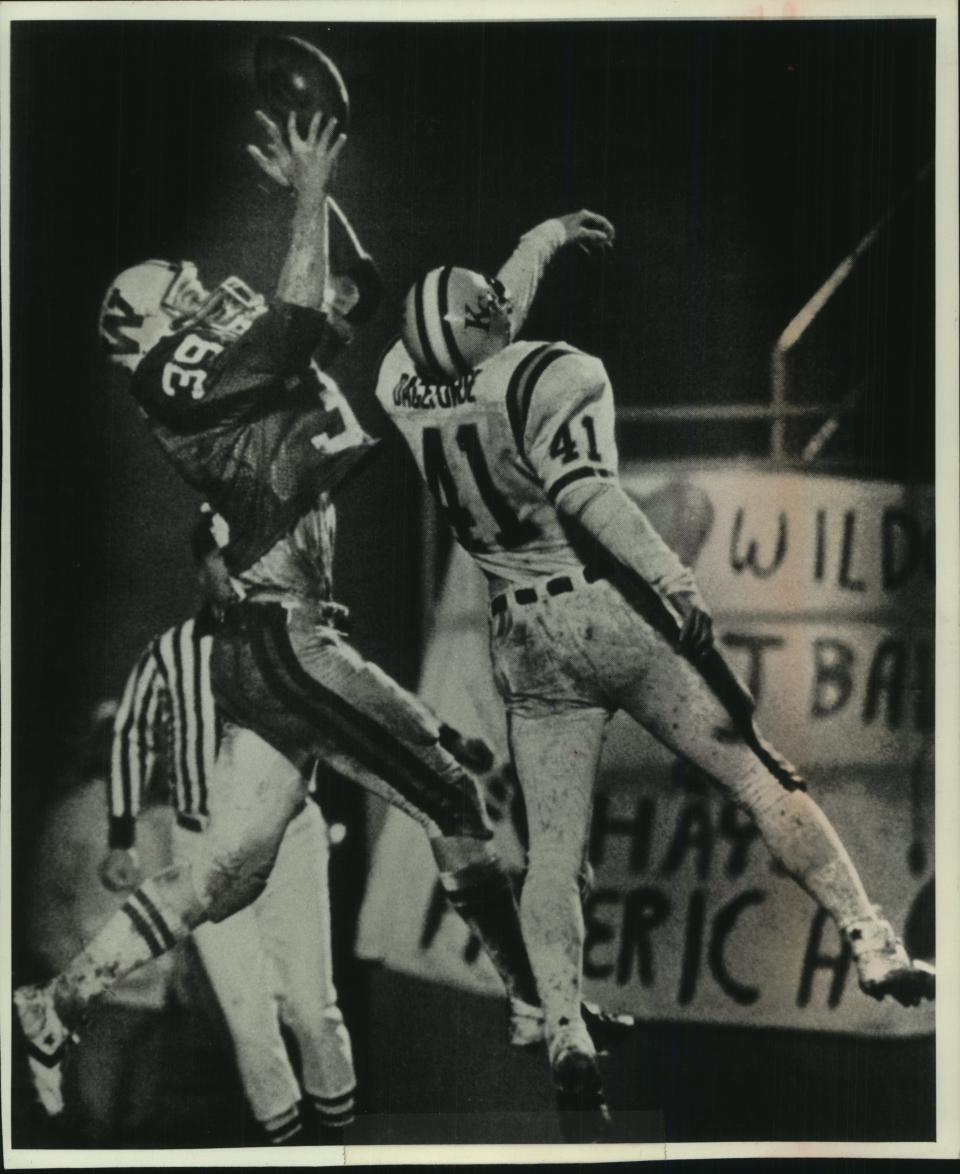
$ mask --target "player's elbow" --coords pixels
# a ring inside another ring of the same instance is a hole
[[[597,513],[598,505],[602,506],[604,515],[621,508],[631,508],[632,503],[616,481],[606,478],[590,477],[572,483],[556,500],[556,507],[561,514],[569,520],[583,525],[587,523],[591,515]]]

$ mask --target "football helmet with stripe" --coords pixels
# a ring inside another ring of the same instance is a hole
[[[420,375],[430,383],[451,383],[467,374],[512,342],[512,302],[501,282],[464,268],[448,266],[432,270],[415,283],[406,295],[401,332],[401,338]]]
[[[134,373],[146,354],[163,338],[177,330],[201,323],[226,339],[238,338],[267,307],[266,300],[237,277],[229,277],[210,293],[204,288],[193,263],[150,260],[124,270],[114,280],[103,301],[99,322],[100,336],[111,362]]]

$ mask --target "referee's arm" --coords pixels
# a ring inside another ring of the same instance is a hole
[[[156,645],[154,641],[141,657],[128,678],[114,724],[108,797],[109,819],[109,848],[122,850],[132,848],[135,840],[135,825],[145,788],[151,776],[157,757],[156,727],[165,687],[156,658]]]

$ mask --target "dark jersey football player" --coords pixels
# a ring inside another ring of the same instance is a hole
[[[89,1004],[130,971],[165,950],[205,920],[220,921],[251,902],[262,891],[287,824],[305,803],[306,780],[317,758],[408,812],[427,831],[448,896],[487,950],[518,1008],[538,1001],[508,877],[488,844],[492,835],[476,780],[445,748],[450,742],[436,717],[350,646],[342,633],[345,610],[330,598],[334,517],[328,493],[370,445],[340,392],[311,363],[333,319],[352,309],[327,275],[326,192],[344,140],[331,121],[320,135],[318,115],[302,139],[291,116],[286,144],[276,125],[258,114],[270,139],[266,152],[249,148],[259,166],[294,192],[291,239],[274,298],[266,301],[234,277],[208,293],[191,264],[151,261],[120,274],[105,297],[100,328],[111,359],[132,374],[131,389],[166,457],[216,511],[219,541],[239,599],[213,640],[210,677],[217,703],[227,720],[217,766],[230,793],[230,777],[252,775],[228,810],[211,815],[208,852],[192,865],[174,865],[146,881],[66,970],[44,987],[20,987],[15,997],[39,1097],[52,1112],[61,1106],[59,1063],[66,1043]],[[284,759],[299,767],[302,778],[292,778]],[[517,1014],[515,1036],[525,1026]]]

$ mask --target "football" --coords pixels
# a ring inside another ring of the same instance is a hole
[[[297,113],[296,123],[299,134],[305,137],[312,117],[319,109],[324,115],[323,125],[329,117],[337,118],[340,133],[347,133],[349,118],[349,98],[344,80],[334,62],[317,47],[302,39],[290,36],[268,36],[260,39],[256,45],[254,63],[256,81],[266,110],[280,126],[285,136],[287,119],[291,110]]]

